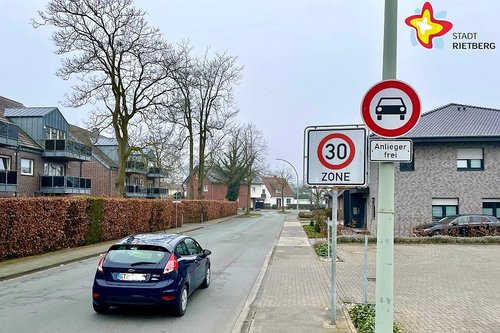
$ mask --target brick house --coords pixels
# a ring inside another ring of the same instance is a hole
[[[206,176],[202,181],[203,191],[201,198],[198,197],[198,187],[199,181],[197,175],[197,167],[195,167],[193,179],[194,188],[193,199],[218,200],[226,200],[227,190],[227,186],[218,180],[220,178],[215,175],[213,170],[209,170]],[[247,189],[247,185],[243,183],[240,187],[238,197],[238,208],[242,208],[246,207]],[[189,199],[189,180],[191,176],[188,176],[185,180],[183,184],[186,191],[186,195]]]
[[[279,184],[277,175],[276,176],[266,177],[257,178],[252,181],[250,195],[250,208],[282,207],[282,202],[281,187]],[[213,200],[226,200],[227,186],[218,180],[221,177],[216,177],[212,172],[208,172],[208,174],[203,180],[203,192],[202,199]],[[246,206],[248,189],[247,184],[241,184],[238,197],[238,208],[245,208]],[[287,184],[283,190],[284,207],[295,202],[294,193],[290,186]],[[194,199],[199,199],[197,193],[198,179],[194,178]],[[189,193],[188,178],[184,181],[184,186]],[[194,173],[196,174],[196,168]]]
[[[16,104],[7,99],[2,99],[7,101],[2,108],[1,122],[3,130],[0,130],[0,137],[5,138],[0,142],[2,169],[9,170],[11,175],[16,173],[16,187],[13,192],[5,188],[4,195],[18,195],[22,196],[68,194],[90,194],[91,180],[84,177],[82,167],[83,163],[91,160],[92,151],[91,147],[80,143],[72,139],[69,132],[69,125],[58,109],[54,107],[33,108],[25,107],[21,103]]]
[[[431,221],[451,214],[488,214],[500,217],[500,110],[457,104],[449,104],[423,114],[417,126],[404,137],[413,141],[413,161],[409,163],[399,163],[395,165],[395,234],[408,236],[413,226]],[[370,163],[370,172],[371,176],[368,193],[365,189],[364,194],[367,216],[364,222],[372,234],[376,234],[376,206],[378,198],[378,163]]]
[[[0,196],[14,196],[85,194],[114,196],[118,164],[117,141],[69,124],[57,107],[26,107],[22,104],[0,96]],[[147,154],[133,155],[126,163],[126,194],[131,197],[165,198],[169,195],[161,180],[167,176],[164,170],[153,165]]]

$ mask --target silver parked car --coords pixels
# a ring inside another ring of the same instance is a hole
[[[476,214],[468,214],[466,215],[454,215],[443,218],[435,222],[418,226],[413,229],[413,236],[419,236],[449,235],[454,236],[480,236],[500,233],[500,221],[495,216]]]

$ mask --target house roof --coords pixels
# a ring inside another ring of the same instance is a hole
[[[462,138],[466,137],[473,138],[496,137],[500,138],[500,110],[453,103],[451,103],[423,114],[417,125],[409,133],[404,136],[406,138]]]
[[[88,145],[92,147],[92,153],[100,160],[109,167],[113,167],[117,168],[118,167],[115,162],[111,159],[97,147],[93,145],[92,136],[92,132],[79,127],[74,125],[70,125],[69,129],[72,136],[78,141],[84,144]]]
[[[118,144],[116,139],[114,138],[110,138],[102,136],[99,136],[95,144],[97,146],[117,146]]]
[[[5,110],[5,114],[3,114],[7,117],[32,117],[39,116],[41,117],[46,115],[54,111],[54,110],[58,110],[57,107],[26,107],[22,108],[6,108]]]
[[[21,108],[25,106],[21,103],[2,96],[0,96],[0,116],[4,115],[4,110],[7,108]]]
[[[279,178],[276,176],[273,176],[269,177],[262,177],[262,180],[267,189],[272,197],[281,197],[281,193],[276,193],[278,192],[276,191],[281,189],[281,185],[279,183]],[[283,190],[283,196],[286,197],[293,197],[294,193],[289,184],[286,184],[286,185]]]
[[[18,126],[19,130],[19,145],[30,148],[38,150],[43,150],[43,148],[29,136]],[[1,115],[0,116],[0,121],[7,122],[7,123],[15,125],[14,123],[13,123],[7,118]]]

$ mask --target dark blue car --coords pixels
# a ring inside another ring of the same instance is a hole
[[[111,246],[105,255],[99,260],[92,291],[93,307],[97,313],[107,313],[111,306],[142,305],[170,306],[176,316],[182,316],[186,310],[189,295],[199,287],[204,288],[209,286],[211,277],[210,258],[211,251],[202,248],[196,240],[188,236],[176,234],[153,233],[147,234],[132,235]]]

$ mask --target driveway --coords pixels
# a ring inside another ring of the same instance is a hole
[[[416,245],[394,244],[394,320],[398,322],[405,333],[443,332],[494,333],[500,332],[500,245],[468,245],[434,244]],[[338,256],[341,261],[337,264],[338,282],[338,299],[345,303],[360,303],[362,299],[362,279],[364,244],[338,244]],[[374,303],[375,297],[375,272],[376,250],[375,244],[369,244],[369,259],[367,297],[369,302]]]

